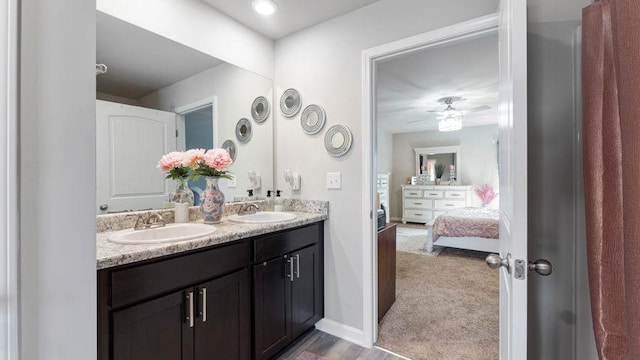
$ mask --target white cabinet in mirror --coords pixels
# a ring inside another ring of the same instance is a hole
[[[97,62],[107,64],[108,72],[96,76],[97,118],[97,214],[164,207],[168,195],[175,186],[175,182],[164,179],[165,174],[155,166],[163,154],[196,148],[209,149],[222,147],[226,140],[234,139],[233,150],[235,159],[228,169],[236,178],[232,181],[221,181],[220,186],[227,200],[242,196],[252,187],[247,172],[251,170],[262,175],[262,189],[273,189],[273,122],[269,116],[272,99],[273,84],[272,80],[227,63],[148,30],[99,11],[97,15]],[[236,123],[242,118],[249,119],[251,132],[250,141],[243,143],[236,140]],[[205,185],[190,180],[189,185],[194,191],[196,198]],[[262,190],[258,189],[253,196],[264,197]]]

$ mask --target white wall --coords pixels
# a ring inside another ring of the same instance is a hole
[[[325,318],[347,326],[354,337],[363,329],[363,276],[362,249],[363,237],[360,221],[363,211],[370,211],[362,208],[362,141],[370,141],[362,138],[361,121],[362,51],[382,44],[495,12],[497,8],[497,0],[470,1],[464,0],[441,1],[429,0],[382,0],[373,4],[276,41],[275,81],[277,98],[290,86],[301,91],[303,106],[314,103],[322,105],[327,113],[326,129],[335,124],[345,124],[352,130],[354,137],[353,147],[344,157],[337,159],[330,156],[324,151],[323,132],[315,136],[305,135],[300,128],[299,117],[291,119],[277,115],[275,144],[277,184],[283,189],[282,170],[287,168],[300,173],[302,177],[302,189],[294,195],[285,191],[285,196],[330,200],[330,217],[325,226]],[[342,190],[326,190],[326,172],[342,172]]]
[[[247,172],[253,170],[261,175],[262,181],[262,187],[253,195],[265,197],[267,190],[273,189],[273,113],[263,123],[256,123],[251,116],[251,106],[255,98],[259,96],[265,96],[271,103],[273,82],[269,79],[229,64],[224,63],[150,94],[138,100],[138,105],[166,111],[172,111],[176,108],[215,96],[217,100],[217,107],[214,111],[217,124],[216,146],[220,147],[225,140],[230,139],[236,143],[236,160],[229,170],[236,175],[237,186],[235,190],[235,196],[247,196],[246,190],[250,188]],[[242,144],[236,139],[235,132],[236,123],[242,118],[250,119],[253,134],[249,142]]]
[[[384,131],[378,128],[377,137],[377,151],[376,155],[377,173],[392,173],[393,167],[393,134]]]
[[[242,25],[203,2],[199,0],[138,0],[134,1],[126,0],[97,0],[97,9],[101,11],[215,57],[219,59],[265,76],[269,78],[273,77],[274,56],[274,41]]]
[[[390,190],[390,196],[391,218],[402,218],[402,200],[401,185],[405,184],[407,177],[416,176],[415,161],[415,148],[423,147],[460,146],[460,165],[457,170],[460,185],[471,185],[475,187],[488,183],[494,186],[495,191],[499,192],[496,147],[495,141],[498,135],[498,125],[485,125],[487,126],[464,127],[460,131],[449,132],[429,131],[397,134],[393,134],[393,177]],[[473,194],[471,200],[471,206],[480,206],[482,202]],[[497,208],[499,202],[496,198],[489,206]]]
[[[20,136],[20,273],[21,359],[86,360],[96,358],[96,285],[95,220],[95,53],[95,2],[85,0],[67,0],[62,2],[45,0],[21,0]]]

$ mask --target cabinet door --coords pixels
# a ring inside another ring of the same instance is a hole
[[[290,323],[290,308],[291,276],[291,264],[288,257],[282,257],[260,264],[254,265],[254,322],[255,360],[268,359],[286,346],[290,341],[291,336]]]
[[[192,330],[187,319],[188,311],[186,305],[190,301],[184,301],[189,292],[175,293],[149,301],[121,310],[113,312],[113,360],[137,360],[144,359],[165,360],[188,359],[190,355],[192,336]],[[183,342],[186,346],[183,353]]]
[[[233,273],[197,286],[195,290],[197,297],[194,349],[194,360],[217,359],[233,360],[238,359],[249,359],[251,344],[250,338],[251,334],[250,328],[251,324],[250,313],[250,281],[248,268]]]
[[[291,259],[294,265],[293,270],[294,278],[291,284],[291,311],[292,317],[291,322],[292,334],[292,338],[296,338],[314,326],[315,323],[321,319],[323,312],[323,286],[321,266],[322,259],[320,251],[320,247],[317,244],[312,246],[299,250],[291,254]]]

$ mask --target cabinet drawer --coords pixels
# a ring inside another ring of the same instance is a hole
[[[418,209],[430,209],[433,207],[432,200],[412,199],[406,199],[405,202],[405,208]]]
[[[444,196],[449,199],[465,199],[466,195],[466,192],[464,191],[445,191],[445,192]]]
[[[186,254],[182,256],[145,264],[121,270],[111,271],[111,306],[115,308],[168,292],[187,287],[250,265],[251,259],[250,241],[244,240],[238,242],[195,253]]]
[[[435,208],[438,209],[449,209],[460,208],[465,207],[466,203],[464,200],[435,200]]]
[[[432,211],[410,210],[405,209],[405,216],[404,218],[408,220],[413,220],[422,221],[426,222],[431,220],[433,216],[433,212]]]
[[[320,242],[323,237],[323,222],[307,226],[259,238],[254,241],[254,263],[263,262],[316,243]]]
[[[443,191],[433,190],[426,190],[424,193],[424,197],[426,198],[433,199],[442,198],[443,196]]]
[[[407,197],[414,197],[412,198],[421,197],[419,198],[423,197],[423,191],[421,190],[405,190],[404,192],[404,196]]]

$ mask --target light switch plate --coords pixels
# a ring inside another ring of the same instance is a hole
[[[236,188],[237,185],[235,177],[231,178],[233,179],[227,179],[227,187],[230,188]]]
[[[328,172],[327,175],[327,189],[341,189],[341,173],[339,172]]]

